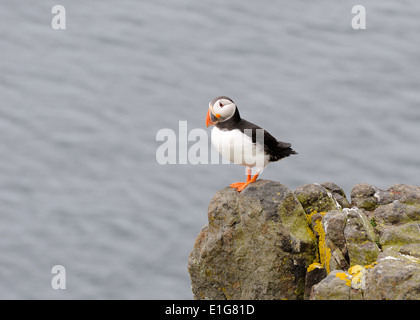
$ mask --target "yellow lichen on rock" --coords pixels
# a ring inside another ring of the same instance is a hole
[[[366,279],[367,269],[372,268],[377,264],[376,262],[372,263],[372,264],[364,266],[359,265],[355,265],[348,269],[348,273],[344,272],[339,272],[335,275],[340,279],[346,281],[346,285],[351,287],[353,289],[360,289],[365,290],[366,284]]]
[[[316,261],[310,265],[307,269],[308,272],[312,271],[316,268],[320,268],[324,267],[329,275],[330,269],[331,250],[326,244],[326,235],[322,225],[322,219],[320,218],[314,222],[313,229],[318,236],[318,250],[317,254]],[[316,209],[306,216],[309,227],[312,223],[312,218],[315,214],[319,214]],[[315,235],[308,226],[308,232],[312,238],[316,239]],[[324,216],[327,212],[320,212],[319,215]]]
[[[326,235],[322,225],[322,220],[320,219],[315,222],[314,230],[318,233],[319,237],[319,250],[320,262],[325,268],[328,275],[330,272],[330,268],[331,250],[326,244]],[[319,213],[323,215],[326,214],[324,213],[326,212]]]
[[[313,232],[309,226],[306,227],[307,232],[312,240],[316,241],[316,238]]]
[[[316,214],[318,212],[315,210],[313,211],[309,214],[306,215],[306,218],[309,225],[311,224],[311,220],[312,216]]]
[[[347,279],[348,275],[346,273],[342,272],[338,272],[336,275],[336,277],[341,278],[339,279],[343,280]]]
[[[372,264],[366,265],[365,264],[364,268],[369,269],[374,268],[377,263],[378,262],[373,262]]]
[[[351,287],[354,289],[360,289],[360,288],[364,289],[365,287],[365,277],[366,269],[362,269],[352,277],[351,283]]]
[[[318,268],[322,268],[323,266],[323,265],[317,262],[315,262],[308,266],[307,271],[308,272],[310,272]]]
[[[374,267],[377,263],[375,262],[367,266],[356,265],[348,269],[348,272],[351,276],[351,287],[354,289],[360,289],[364,290],[366,286],[366,278],[367,270]]]
[[[352,275],[354,275],[360,272],[363,268],[364,267],[360,265],[356,265],[348,269],[348,272]]]
[[[342,280],[344,280],[347,282],[345,283],[347,286],[351,286],[351,276],[347,274],[344,272],[339,272],[336,274],[336,278],[337,277]]]

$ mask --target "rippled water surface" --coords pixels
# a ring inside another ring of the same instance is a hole
[[[268,166],[261,178],[277,180],[293,189],[305,183],[332,181],[343,187],[347,195],[356,183],[364,181],[384,189],[395,183],[419,184],[420,170],[420,2],[413,0],[400,1],[382,0],[360,1],[367,9],[367,30],[351,29],[351,1],[230,1],[128,1],[62,1],[67,13],[67,30],[53,30],[51,9],[58,1],[3,0],[0,5],[0,162],[0,298],[59,299],[192,299],[187,261],[196,236],[207,220],[207,205],[216,191],[243,178],[244,168],[232,165],[159,165],[156,160],[156,132],[166,127],[178,133],[178,121],[187,121],[189,130],[204,127],[209,100],[218,95],[228,95],[237,103],[243,117],[267,129],[280,140],[291,142],[299,155]],[[51,268],[58,264],[65,266],[67,273],[67,290],[53,290]]]

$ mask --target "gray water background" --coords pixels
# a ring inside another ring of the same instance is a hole
[[[192,299],[186,262],[196,236],[207,220],[207,205],[216,191],[243,179],[244,168],[233,165],[160,165],[156,162],[157,132],[164,127],[178,131],[178,121],[188,120],[188,130],[203,128],[209,100],[219,95],[228,95],[237,103],[243,117],[267,129],[280,140],[291,142],[299,155],[268,166],[261,178],[277,180],[293,189],[306,183],[332,181],[343,187],[347,195],[356,183],[367,182],[381,188],[397,183],[420,184],[420,2],[416,0],[323,1],[168,1],[1,0],[0,8],[0,299]],[[64,5],[67,12],[67,30],[51,29],[51,7],[56,4]],[[367,12],[367,30],[353,30],[351,8],[357,4],[365,5]],[[67,290],[53,290],[51,268],[57,264],[65,266],[67,273]]]

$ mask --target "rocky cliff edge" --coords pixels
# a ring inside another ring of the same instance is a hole
[[[197,237],[188,262],[194,299],[341,299],[348,300],[407,299],[420,300],[420,186],[396,184],[384,191],[366,183],[358,184],[351,190],[351,203],[341,188],[334,183],[308,184],[300,187],[293,191],[278,182],[267,180],[258,180],[240,193],[230,188],[218,191],[211,200],[208,210],[208,221]]]

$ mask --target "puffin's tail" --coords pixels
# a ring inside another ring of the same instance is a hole
[[[278,141],[278,147],[276,151],[275,158],[276,158],[275,161],[277,161],[281,159],[289,156],[293,154],[298,154],[296,151],[291,148],[291,144],[286,142]]]

